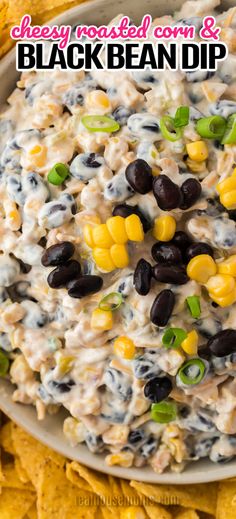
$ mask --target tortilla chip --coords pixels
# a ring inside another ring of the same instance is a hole
[[[79,0],[72,0],[72,1],[68,6],[62,5],[58,7],[51,8],[50,10],[46,10],[43,12],[37,13],[36,15],[32,14],[32,23],[37,24],[41,25],[46,23],[45,22],[52,19],[68,9],[70,9],[84,2],[86,0],[77,1]]]
[[[195,510],[187,509],[186,510],[182,510],[177,513],[177,515],[175,515],[175,519],[200,519],[199,516]]]
[[[147,514],[148,518],[153,519],[172,519],[172,517],[173,517],[171,513],[161,505],[156,504],[156,505],[144,506],[145,510]],[[190,517],[192,516],[186,517],[188,516],[182,518],[185,519],[197,519],[194,517]]]
[[[104,502],[108,499],[111,499],[112,495],[107,476],[94,470],[88,468],[79,464],[77,461],[73,463],[74,470],[76,470],[81,478],[83,478],[92,489],[92,491],[100,497]]]
[[[73,461],[66,464],[66,475],[69,481],[75,485],[79,488],[86,491],[93,492],[93,490],[90,484],[83,478],[79,475],[78,470],[77,462]]]
[[[20,480],[17,471],[16,471],[14,463],[9,463],[9,464],[3,466],[3,479],[1,483],[2,487],[5,488],[13,488],[25,490],[34,492],[34,488],[32,484],[30,482],[24,483]]]
[[[48,10],[48,0],[16,0],[9,0],[7,14],[7,18],[10,23],[16,22],[20,20],[26,13],[31,15],[32,14],[37,15],[38,13],[42,13]],[[69,7],[73,0],[50,0],[50,9],[56,8],[60,6],[64,6],[65,11],[65,3]]]
[[[38,476],[41,464],[48,458],[54,461],[58,466],[63,467],[66,461],[64,457],[58,454],[40,443],[23,430],[16,425],[12,423],[12,436],[14,448],[17,454],[20,459],[21,464],[33,485],[37,488]]]
[[[30,481],[28,476],[25,470],[22,465],[20,460],[18,456],[15,456],[14,460],[15,468],[16,471],[20,480],[22,483],[26,483]]]
[[[39,470],[38,485],[38,500],[37,504],[38,512],[38,519],[70,519],[74,518],[79,519],[96,519],[96,506],[92,506],[93,494],[80,490],[69,481],[66,477],[64,469],[57,464],[51,459],[47,458],[41,466]]]
[[[0,497],[0,519],[21,519],[25,516],[35,500],[35,493],[25,490],[21,490],[14,488],[4,488]]]
[[[13,457],[16,453],[15,449],[14,448],[12,437],[12,423],[10,422],[8,422],[1,428],[0,433],[0,444],[6,452],[13,455]]]
[[[131,481],[130,483],[132,487],[142,494],[151,499],[155,502],[166,505],[180,505],[184,507],[196,509],[214,515],[216,510],[217,488],[217,484],[213,483],[209,483],[208,485],[203,484],[191,485],[179,485],[175,486],[171,485],[156,485],[146,484],[141,482]]]
[[[27,519],[38,519],[38,514],[36,504],[33,504],[31,508],[28,510],[27,515]]]
[[[100,508],[99,507],[96,513],[96,519],[103,519],[104,517],[102,513],[102,509]]]
[[[216,519],[236,519],[236,482],[223,481],[219,483],[217,503]]]

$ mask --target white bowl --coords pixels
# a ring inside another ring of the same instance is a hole
[[[62,428],[63,418],[67,415],[63,411],[53,416],[47,416],[45,420],[38,422],[35,410],[32,406],[26,406],[13,402],[11,398],[13,387],[8,381],[0,379],[0,408],[14,421],[43,443],[67,457],[78,461],[94,469],[123,478],[140,480],[144,482],[170,484],[188,484],[208,482],[236,476],[236,461],[229,462],[225,465],[215,464],[206,460],[191,463],[183,473],[179,474],[167,472],[161,475],[154,473],[151,468],[134,468],[126,469],[119,467],[109,467],[105,464],[103,455],[92,454],[84,444],[74,447],[70,446],[63,435]],[[106,23],[119,13],[123,13],[130,16],[135,22],[139,22],[144,14],[149,13],[154,16],[166,14],[178,9],[182,5],[182,0],[136,0],[98,0],[87,2],[64,13],[51,22],[69,24],[73,25],[77,23],[98,24]],[[0,89],[1,104],[3,104],[9,94],[13,89],[18,75],[15,69],[15,51],[13,50],[0,62],[0,74],[1,78]],[[235,0],[226,0],[222,2],[223,8],[235,7]]]

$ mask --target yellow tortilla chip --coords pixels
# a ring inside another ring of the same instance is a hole
[[[25,516],[35,500],[35,494],[29,491],[10,488],[4,488],[0,497],[0,519],[21,519]]]
[[[69,481],[66,477],[64,469],[57,464],[51,459],[47,458],[44,464],[42,464],[39,470],[38,487],[38,500],[37,504],[38,512],[38,519],[96,519],[96,506],[92,506],[93,498],[93,494],[80,490]]]
[[[104,517],[102,513],[102,509],[101,508],[98,508],[97,512],[96,510],[96,519],[104,519]]]
[[[186,510],[182,510],[177,513],[177,515],[175,515],[175,519],[200,519],[198,514],[195,510],[187,509]]]
[[[78,470],[78,466],[77,462],[73,461],[66,464],[66,475],[69,481],[75,485],[79,488],[86,491],[93,492],[93,490],[90,484],[83,478],[79,475]]]
[[[48,0],[9,0],[7,15],[7,18],[10,23],[20,20],[25,14],[32,14],[36,15],[43,12],[48,10]],[[64,6],[65,11],[65,3],[69,7],[73,0],[50,0],[50,9],[56,8],[60,6]]]
[[[28,476],[25,470],[22,465],[20,460],[18,456],[15,456],[14,460],[15,468],[16,471],[20,480],[22,483],[26,483],[30,481]]]
[[[144,506],[145,510],[147,514],[148,518],[153,519],[172,519],[172,514],[166,509],[161,505],[156,504],[156,505]],[[189,516],[188,518],[187,516],[182,519],[194,519],[196,518]]]
[[[45,22],[52,19],[68,9],[72,9],[71,8],[76,6],[86,0],[82,0],[80,1],[75,0],[71,0],[73,1],[65,7],[65,5],[61,5],[58,7],[50,8],[50,10],[46,10],[43,12],[37,13],[35,16],[32,12],[32,20],[34,24],[38,24],[40,25],[45,24]]]
[[[216,519],[236,519],[236,482],[223,481],[219,483],[217,503]]]
[[[33,504],[31,508],[28,510],[27,515],[27,519],[38,519],[38,516],[36,504]]]
[[[146,484],[141,482],[131,481],[131,486],[141,493],[155,502],[166,505],[180,505],[184,507],[196,509],[214,515],[216,510],[217,488],[217,484],[213,483],[209,483],[208,485],[203,484],[191,485],[176,485],[178,486],[170,485],[156,485]]]
[[[3,448],[4,450],[10,454],[15,455],[16,453],[15,449],[14,448],[12,437],[12,423],[10,422],[5,423],[0,430],[0,444]]]
[[[32,484],[30,482],[24,483],[20,480],[18,474],[15,469],[15,465],[12,463],[3,466],[3,479],[1,483],[2,487],[5,488],[13,488],[31,491],[34,492],[34,488]]]
[[[90,486],[93,492],[99,496],[102,500],[106,501],[106,499],[111,499],[112,495],[107,476],[101,473],[95,471],[79,464],[78,462],[74,462],[74,470],[76,470],[81,478],[83,478]]]
[[[66,461],[64,457],[58,454],[47,447],[43,445],[33,438],[27,433],[16,425],[14,423],[12,426],[12,436],[14,448],[17,454],[20,459],[22,466],[26,472],[30,480],[36,488],[37,487],[38,477],[40,467],[46,458],[53,460],[58,466],[63,467]]]

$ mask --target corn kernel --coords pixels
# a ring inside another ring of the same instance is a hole
[[[220,195],[220,201],[223,206],[227,209],[232,210],[232,209],[236,209],[236,189],[233,190]]]
[[[219,274],[226,274],[236,277],[236,255],[232,255],[225,260],[217,264]]]
[[[135,354],[135,345],[133,341],[129,338],[125,336],[119,336],[114,342],[114,350],[116,354],[120,357],[125,359],[126,360],[132,360]]]
[[[217,270],[216,264],[211,256],[206,254],[202,254],[194,257],[191,259],[187,266],[187,274],[189,278],[198,282],[199,283],[203,284],[207,283],[208,279],[216,274]]]
[[[217,191],[220,195],[236,189],[236,178],[234,174],[229,178],[228,178],[217,184],[216,189]]]
[[[119,216],[116,216],[109,218],[106,222],[107,227],[110,234],[115,243],[120,244],[124,244],[128,241],[128,237],[125,228],[125,220],[123,217]]]
[[[181,348],[189,355],[196,355],[198,350],[198,346],[199,338],[197,333],[195,330],[191,330],[193,331],[189,332],[186,338],[181,344]]]
[[[217,297],[223,297],[227,295],[235,289],[236,287],[235,279],[231,276],[226,274],[217,274],[214,276],[210,277],[208,281],[205,286],[206,286],[207,290],[213,294]]]
[[[128,266],[129,262],[129,256],[125,245],[114,244],[111,248],[110,250],[110,254],[113,262],[117,268],[125,268]]]
[[[46,152],[47,150],[45,146],[37,145],[34,146],[34,147],[30,149],[28,154],[30,159],[32,162],[36,167],[40,167],[44,166],[46,158]]]
[[[208,157],[208,148],[205,142],[203,141],[196,141],[186,145],[187,152],[189,157],[193,160],[197,162],[201,162],[207,159]]]
[[[159,217],[155,219],[153,231],[153,235],[155,239],[162,241],[167,241],[171,240],[174,236],[176,229],[176,222],[174,218],[172,216],[168,215],[164,215]]]
[[[218,297],[213,294],[210,292],[209,291],[209,295],[213,301],[217,303],[219,306],[224,307],[230,306],[236,302],[236,289],[233,290],[233,291],[223,297]]]
[[[132,214],[125,219],[125,227],[127,235],[129,240],[137,242],[140,242],[144,240],[144,233],[142,224],[140,219],[137,215],[133,214]]]
[[[122,512],[122,508],[121,511],[121,516],[120,514],[121,519],[146,519],[147,516],[146,515],[142,507],[136,506],[131,506],[127,508],[125,508]]]
[[[124,452],[126,451],[116,454],[110,454],[105,457],[105,461],[108,466],[117,465],[128,468],[132,466],[134,457],[134,454],[130,451]]]
[[[91,248],[95,247],[95,244],[93,238],[93,227],[91,225],[87,224],[84,227],[83,232],[85,243]]]
[[[112,329],[113,323],[113,316],[111,311],[110,310],[106,311],[99,308],[97,308],[92,312],[91,323],[91,328],[96,330],[105,331]]]
[[[109,249],[114,243],[106,225],[107,224],[101,224],[93,228],[92,232],[93,240],[95,245],[102,248]]]
[[[89,92],[86,97],[86,106],[93,109],[94,108],[101,109],[103,113],[105,113],[109,112],[111,108],[111,104],[108,96],[104,91],[100,90],[95,90],[90,92]]]
[[[111,257],[110,251],[107,249],[96,247],[95,247],[92,252],[93,258],[95,262],[98,267],[99,268],[106,272],[110,272],[116,269],[116,267]]]

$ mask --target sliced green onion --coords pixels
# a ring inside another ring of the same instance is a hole
[[[151,409],[151,417],[153,421],[160,423],[168,423],[176,419],[177,413],[177,409],[175,403],[164,401],[165,402],[156,403],[152,404]]]
[[[236,114],[232,114],[228,119],[225,133],[221,142],[223,144],[235,144],[236,142]]]
[[[56,163],[49,172],[47,178],[49,183],[53,184],[54,185],[61,185],[69,175],[69,168],[65,165],[62,163]]]
[[[184,329],[178,328],[168,328],[165,332],[162,338],[162,344],[167,348],[176,348],[180,346],[183,341],[187,336],[187,334]]]
[[[191,359],[182,365],[178,372],[178,375],[181,381],[186,385],[195,385],[199,383],[200,383],[204,376],[206,369],[206,367],[204,363],[201,359]]]
[[[117,131],[121,128],[117,121],[107,116],[93,115],[86,115],[88,116],[83,116],[81,120],[83,124],[86,128],[87,129],[92,132],[110,132],[112,133]]]
[[[9,369],[9,360],[3,351],[0,351],[0,376],[2,377],[6,375]]]
[[[196,126],[196,130],[199,135],[204,138],[211,139],[221,139],[223,136],[225,132],[226,126],[226,119],[221,116],[216,115],[214,116],[207,117],[205,118],[201,118],[197,121]]]
[[[176,111],[174,119],[174,124],[175,128],[178,128],[183,127],[188,125],[189,121],[189,107],[187,106],[180,106]]]
[[[173,118],[167,115],[161,118],[160,123],[160,129],[164,138],[172,142],[174,142],[178,140],[182,137],[182,130],[179,128],[175,128],[175,122]]]
[[[189,296],[186,298],[186,302],[190,311],[191,315],[194,319],[198,319],[200,317],[201,313],[200,299],[199,296]]]
[[[106,311],[114,311],[118,309],[121,305],[123,302],[123,298],[121,293],[117,292],[112,292],[102,298],[99,304],[99,309]]]

